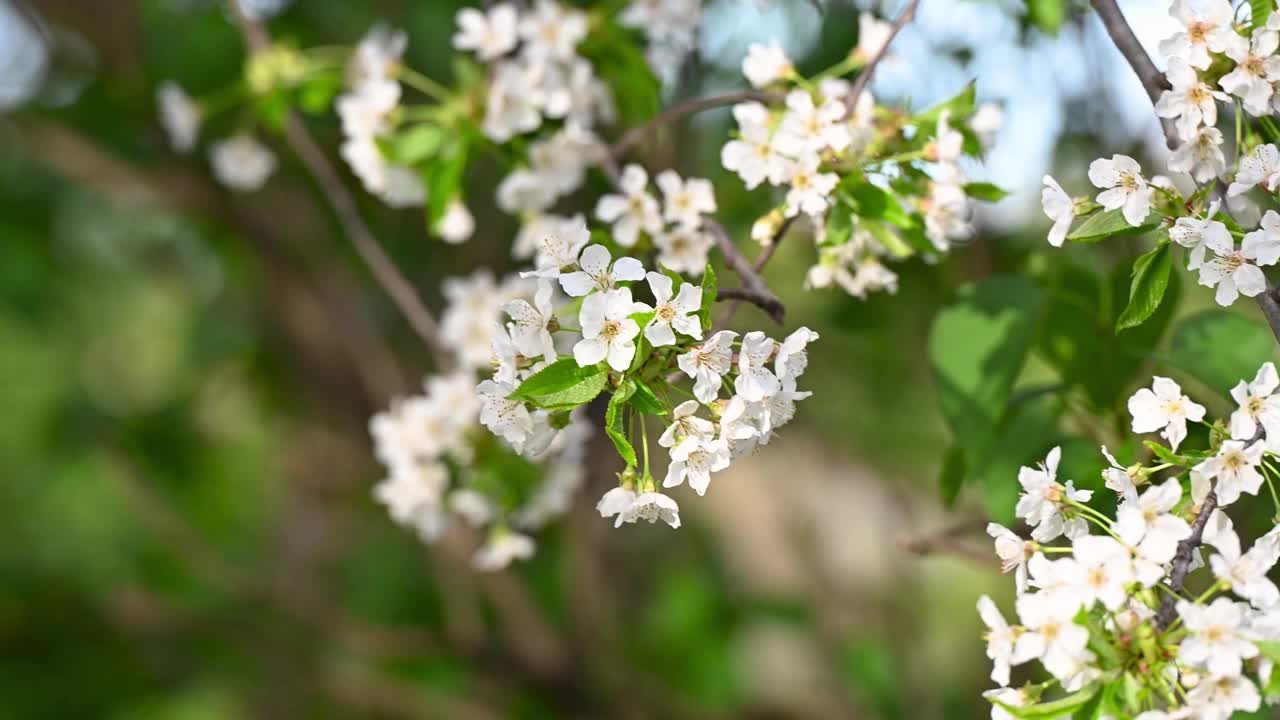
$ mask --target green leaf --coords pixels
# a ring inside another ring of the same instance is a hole
[[[826,223],[824,245],[837,246],[845,244],[851,237],[853,229],[852,215],[849,208],[842,203],[837,203],[828,214]]]
[[[642,413],[661,416],[667,414],[667,409],[649,386],[639,379],[635,379],[635,391],[631,399],[633,406]]]
[[[1099,211],[1089,216],[1085,221],[1068,233],[1065,239],[1080,242],[1098,242],[1108,237],[1141,234],[1154,229],[1158,223],[1158,218],[1150,214],[1141,226],[1131,226],[1123,216],[1121,209]]]
[[[913,123],[917,125],[926,125],[935,124],[943,111],[947,109],[951,109],[951,117],[953,121],[958,117],[966,117],[974,111],[975,104],[976,82],[970,81],[962,91],[955,96],[932,107],[916,115],[913,119]]]
[[[894,196],[886,190],[864,180],[852,182],[843,183],[841,190],[845,200],[852,206],[858,217],[881,220],[902,228],[909,228],[918,224],[902,207]]]
[[[512,393],[511,397],[524,400],[546,409],[565,409],[579,406],[592,400],[605,388],[608,372],[601,364],[580,368],[574,358],[562,358],[529,377]]]
[[[1211,309],[1189,316],[1178,323],[1174,329],[1166,360],[1169,364],[1195,377],[1212,389],[1224,395],[1240,380],[1253,378],[1262,363],[1276,360],[1276,341],[1268,327],[1241,314],[1224,309]]]
[[[627,465],[633,467],[637,464],[636,454],[634,448],[628,440],[622,426],[625,405],[634,393],[636,387],[634,381],[628,378],[620,386],[615,392],[611,399],[606,412],[605,427],[606,433]]]
[[[930,334],[929,356],[943,414],[963,448],[976,456],[991,442],[1034,338],[1035,324],[1043,298],[1043,292],[1027,277],[1006,275],[992,277],[976,285],[963,289],[957,302],[938,314]]]
[[[965,454],[963,447],[956,445],[951,445],[944,454],[939,480],[944,505],[949,508],[953,507],[961,489],[967,470]]]
[[[465,141],[455,139],[440,150],[438,155],[426,171],[427,201],[427,225],[432,231],[436,230],[450,203],[460,193],[461,185],[466,166],[468,148]]]
[[[443,129],[435,125],[425,123],[412,126],[402,132],[384,139],[380,144],[384,154],[392,163],[408,167],[412,167],[435,156],[445,143],[447,136]]]
[[[860,226],[864,229],[894,257],[900,259],[910,257],[915,251],[912,246],[905,242],[901,236],[884,224],[875,220],[863,219]]]
[[[1171,268],[1171,253],[1169,244],[1165,243],[1137,258],[1134,263],[1128,304],[1116,322],[1115,328],[1117,332],[1140,325],[1153,315],[1161,304],[1168,286]]]
[[[1009,192],[991,183],[983,182],[971,182],[963,185],[964,192],[969,196],[976,199],[989,202],[997,202],[1001,200],[1009,194]]]
[[[1100,684],[1095,682],[1078,691],[1057,700],[1019,707],[1009,705],[993,699],[993,703],[1001,707],[1014,717],[1026,720],[1036,720],[1044,718],[1057,718],[1063,716],[1070,716],[1072,712],[1088,703],[1100,691]]]
[[[715,302],[718,290],[717,285],[717,278],[712,265],[708,263],[704,271],[702,283],[702,293],[701,306],[698,312],[704,331],[710,330],[712,326],[711,310]]]
[[[1027,0],[1027,19],[1029,23],[1047,35],[1056,35],[1066,18],[1065,0]]]
[[[1249,5],[1251,9],[1251,16],[1250,29],[1255,30],[1265,25],[1270,14],[1276,10],[1276,0],[1249,0]]]
[[[612,20],[605,20],[594,25],[592,32],[577,48],[578,54],[591,61],[596,73],[611,89],[621,127],[636,126],[656,115],[661,106],[661,86],[632,34]]]
[[[342,75],[336,72],[318,72],[313,75],[297,90],[298,104],[303,111],[309,114],[316,115],[328,112],[332,106],[334,97],[342,90],[344,81]]]

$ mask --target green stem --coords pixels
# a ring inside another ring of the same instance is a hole
[[[450,90],[425,75],[407,67],[400,67],[397,76],[402,82],[420,91],[438,102],[446,102],[450,95]]]

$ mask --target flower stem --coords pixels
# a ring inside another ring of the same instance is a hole
[[[445,102],[449,97],[449,90],[445,87],[423,74],[403,65],[398,71],[397,76],[404,83],[420,91],[438,102]]]

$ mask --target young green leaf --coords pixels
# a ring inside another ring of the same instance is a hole
[[[634,407],[640,412],[653,415],[667,415],[667,410],[661,401],[649,386],[639,379],[635,379],[635,391],[631,400]]]
[[[445,131],[437,126],[426,123],[412,126],[406,130],[386,139],[381,145],[384,153],[388,160],[396,164],[411,167],[431,158],[443,147],[447,137]]]
[[[849,241],[853,230],[852,214],[850,208],[842,203],[837,203],[828,214],[825,229],[824,245],[835,246],[842,245]]]
[[[717,278],[712,266],[709,262],[705,268],[702,283],[702,295],[701,306],[698,312],[704,331],[708,330],[712,327],[711,310],[715,302],[718,290],[717,285]]]
[[[1168,286],[1171,268],[1171,258],[1170,245],[1165,243],[1139,257],[1134,263],[1128,304],[1116,322],[1116,332],[1142,324],[1159,308]]]
[[[1080,242],[1098,242],[1108,237],[1141,234],[1154,229],[1157,225],[1157,219],[1150,214],[1141,226],[1131,226],[1124,217],[1121,209],[1101,211],[1091,215],[1069,233],[1065,239]]]
[[[913,119],[914,124],[922,126],[935,124],[939,118],[943,110],[950,109],[953,124],[957,117],[966,117],[974,111],[975,103],[976,83],[972,80],[959,94],[928,109],[916,115]]]
[[[634,393],[636,388],[634,381],[628,378],[618,388],[610,400],[606,413],[605,425],[606,433],[625,462],[632,467],[638,463],[634,448],[628,440],[622,426],[625,407],[628,401]]]
[[[426,207],[428,227],[435,232],[451,201],[459,195],[466,166],[468,149],[465,140],[455,139],[441,148],[433,163],[427,168],[425,180],[428,194]]]
[[[991,701],[1001,707],[1013,717],[1025,720],[1037,720],[1072,716],[1072,712],[1088,703],[1100,690],[1100,683],[1094,682],[1080,690],[1057,700],[1045,702],[1027,706],[1012,706],[994,699]]]
[[[1276,10],[1276,0],[1249,0],[1248,3],[1251,9],[1251,15],[1250,30],[1256,30],[1265,26],[1271,13]]]
[[[512,394],[512,398],[525,400],[545,409],[561,409],[579,406],[595,398],[604,389],[608,372],[601,364],[580,368],[574,358],[562,358],[526,379]]]
[[[983,182],[972,182],[963,185],[964,192],[969,196],[976,199],[991,202],[997,202],[1001,200],[1009,194],[1007,191],[991,183]]]

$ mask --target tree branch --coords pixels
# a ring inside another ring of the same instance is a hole
[[[1092,5],[1099,16],[1114,45],[1119,50],[1134,72],[1143,86],[1153,106],[1157,103],[1163,92],[1171,88],[1169,81],[1155,65],[1140,43],[1114,0],[1091,0]],[[1173,149],[1180,144],[1173,121],[1165,118],[1159,118],[1169,148]]]
[[[382,248],[361,216],[355,200],[335,168],[329,161],[296,112],[291,110],[285,115],[284,130],[287,143],[300,160],[319,189],[361,258],[417,334],[431,350],[440,369],[449,366],[449,356],[441,340],[437,322],[412,285],[400,272],[391,258]],[[230,0],[228,4],[237,21],[251,55],[271,48],[271,39],[265,27],[245,16],[236,0]]]
[[[664,110],[644,124],[633,128],[628,131],[608,149],[613,158],[620,158],[663,125],[672,124],[686,116],[707,110],[749,101],[768,102],[776,102],[782,99],[777,93],[755,90],[747,90],[727,94],[686,100]]]
[[[1201,543],[1204,530],[1210,517],[1217,506],[1216,492],[1212,491],[1205,498],[1199,513],[1192,525],[1192,534],[1185,539],[1179,542],[1173,561],[1170,576],[1170,588],[1174,594],[1166,594],[1156,615],[1157,627],[1162,630],[1166,629],[1176,617],[1176,595],[1181,589],[1189,572],[1194,550]]]
[[[852,115],[858,99],[869,84],[878,65],[887,55],[890,45],[902,29],[913,20],[919,4],[919,0],[910,0],[891,27],[890,32],[884,43],[876,54],[869,61],[855,80],[848,93],[846,103],[846,115]]]
[[[731,294],[718,293],[718,298],[744,300],[756,305],[780,325],[784,321],[785,306],[768,287],[756,270],[743,254],[739,251],[725,228],[718,222],[709,218],[704,221],[704,227],[711,232],[728,266],[740,277],[743,287],[727,289]]]

